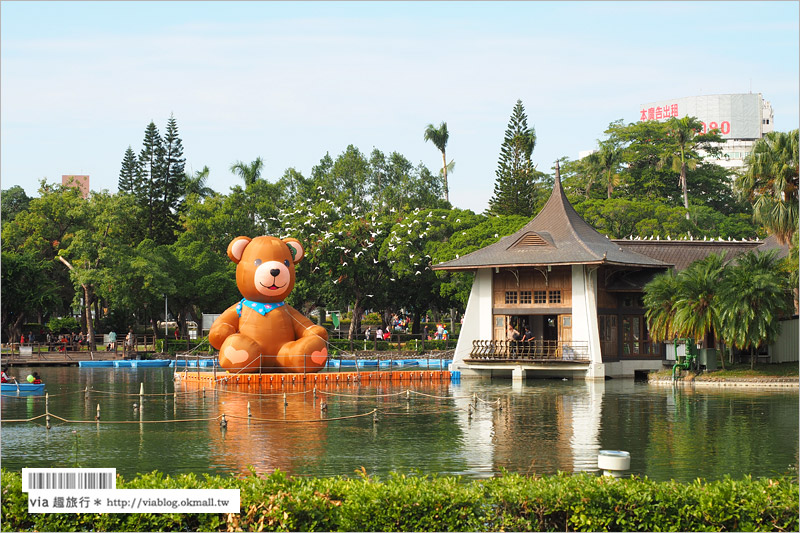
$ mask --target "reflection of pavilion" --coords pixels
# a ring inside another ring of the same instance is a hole
[[[459,419],[464,435],[463,452],[468,463],[494,464],[493,470],[503,467],[509,470],[529,474],[560,471],[597,471],[597,454],[600,448],[600,433],[604,382],[589,380],[582,386],[570,386],[567,391],[560,387],[552,389],[515,388],[500,400],[510,403],[501,410],[479,406],[470,418],[466,409],[471,400],[461,399],[456,402],[462,409]],[[455,395],[470,396],[474,381],[466,380],[460,386]],[[530,400],[533,394],[536,407],[531,409],[512,408],[515,402],[522,402],[527,405]]]

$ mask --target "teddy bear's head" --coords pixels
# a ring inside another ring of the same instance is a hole
[[[272,236],[260,236],[253,239],[241,236],[232,240],[228,247],[227,253],[230,259],[237,264],[236,273],[237,285],[241,293],[246,299],[259,302],[274,303],[283,301],[291,292],[295,283],[295,265],[304,257],[304,249],[297,239],[290,238],[282,240]]]

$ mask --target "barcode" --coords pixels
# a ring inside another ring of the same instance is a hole
[[[116,489],[116,470],[107,468],[44,469],[22,468],[22,492],[33,490],[68,490],[72,489],[81,490],[111,490]]]

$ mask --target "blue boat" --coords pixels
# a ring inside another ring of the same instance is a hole
[[[133,366],[131,360],[116,360],[118,361],[113,361],[114,367],[117,368],[129,368]]]
[[[416,367],[420,366],[418,360],[414,359],[407,359],[403,360],[398,360],[394,361],[395,366],[402,367],[400,368],[409,367]]]
[[[45,384],[41,383],[37,384],[25,382],[16,383],[12,382],[9,382],[0,384],[2,394],[3,393],[13,393],[40,394],[44,393]]]
[[[358,360],[357,365],[358,363],[358,367],[362,368],[369,367],[378,367],[378,361],[376,360]]]
[[[83,368],[88,367],[114,367],[114,361],[110,360],[105,360],[103,361],[79,361],[79,367]]]
[[[330,368],[339,368],[341,362],[340,360],[328,359],[327,363],[326,361],[326,366]]]

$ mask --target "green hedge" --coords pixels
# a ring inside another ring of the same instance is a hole
[[[796,477],[726,479],[709,482],[698,480],[691,483],[657,482],[644,478],[614,479],[587,474],[526,477],[514,474],[481,481],[464,481],[460,478],[394,474],[383,480],[363,475],[357,478],[296,478],[277,472],[263,478],[253,475],[244,478],[183,475],[172,478],[156,473],[141,475],[128,482],[118,477],[117,488],[240,488],[241,509],[239,514],[27,514],[27,496],[21,492],[21,474],[2,470],[2,531],[403,531],[798,531],[798,485]]]

